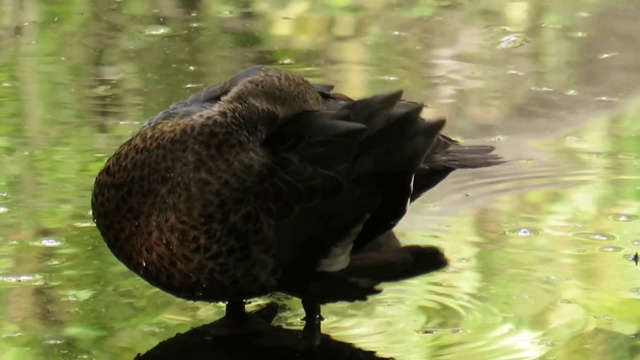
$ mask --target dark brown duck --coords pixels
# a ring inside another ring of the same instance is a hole
[[[91,203],[96,225],[109,248],[121,262],[151,284],[180,298],[202,301],[227,301],[229,315],[242,315],[242,300],[279,291],[301,298],[307,315],[306,330],[319,340],[320,303],[362,300],[377,292],[376,284],[428,273],[447,265],[443,252],[433,247],[401,246],[390,231],[406,212],[407,204],[437,184],[455,169],[491,166],[501,162],[489,146],[462,146],[440,133],[446,121],[421,119],[422,104],[401,101],[401,91],[355,100],[331,91],[333,86],[312,84],[299,76],[280,70],[254,66],[169,108],[151,119],[113,154],[97,177]]]

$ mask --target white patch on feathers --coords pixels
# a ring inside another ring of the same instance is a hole
[[[342,270],[348,266],[350,262],[350,257],[354,242],[356,238],[362,229],[363,225],[362,223],[350,230],[350,231],[344,239],[336,243],[330,250],[328,255],[320,261],[320,262],[316,270],[328,272],[334,272]]]

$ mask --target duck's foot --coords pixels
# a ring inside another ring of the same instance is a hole
[[[224,318],[226,318],[238,320],[242,320],[246,318],[247,314],[245,310],[245,304],[243,300],[237,301],[233,300],[226,303],[226,312]]]
[[[270,327],[270,323],[277,314],[277,304],[273,303],[269,304],[253,313],[247,313],[245,310],[245,303],[242,301],[229,301],[226,306],[226,313],[224,317],[216,322],[220,325],[216,327],[216,336],[224,336],[250,333],[264,330]]]
[[[322,337],[321,330],[321,322],[324,320],[321,315],[320,311],[321,307],[320,304],[314,301],[310,301],[303,299],[302,303],[305,313],[305,325],[303,329],[303,333],[307,340],[311,349],[317,350],[320,343]]]

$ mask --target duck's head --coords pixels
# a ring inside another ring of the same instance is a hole
[[[285,118],[290,115],[304,111],[322,110],[324,106],[323,99],[309,82],[300,76],[279,70],[266,68],[256,68],[252,75],[236,80],[232,79],[227,83],[230,87],[229,91],[221,100],[221,106],[245,117],[255,116],[256,111],[260,114],[270,113],[275,115],[279,118]]]

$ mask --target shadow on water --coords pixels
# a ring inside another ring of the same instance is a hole
[[[636,359],[640,357],[640,282],[631,255],[640,250],[640,121],[638,60],[640,53],[638,1],[368,1],[280,1],[277,5],[266,1],[207,2],[199,1],[22,1],[3,2],[0,6],[0,237],[0,351],[4,359],[127,359],[167,338],[157,349],[172,347],[185,351],[184,339],[173,335],[223,316],[222,305],[183,302],[151,288],[126,270],[106,249],[90,220],[89,199],[94,177],[108,155],[151,115],[176,100],[255,62],[285,67],[309,77],[336,84],[339,91],[359,96],[403,87],[407,98],[429,102],[424,114],[449,117],[446,133],[471,142],[489,142],[513,162],[494,169],[455,173],[413,207],[398,229],[403,242],[441,246],[452,265],[438,274],[384,286],[384,292],[365,303],[333,304],[324,308],[324,331],[335,339],[399,360],[428,359]],[[275,300],[282,307],[271,323],[294,335],[302,326],[299,302],[277,294],[253,303],[255,309]],[[197,343],[202,331],[187,334]]]
[[[162,342],[143,354],[136,356],[135,360],[165,360],[174,359],[195,360],[206,359],[233,360],[266,359],[293,360],[318,359],[337,360],[383,360],[388,358],[378,357],[372,352],[359,349],[350,344],[338,341],[324,335],[318,348],[313,351],[301,349],[307,346],[302,337],[302,331],[286,329],[271,324],[277,313],[278,307],[277,303],[269,303],[262,308],[250,314],[252,324],[250,329],[241,329],[232,334],[228,334],[227,327],[224,323],[224,319],[192,329]]]

